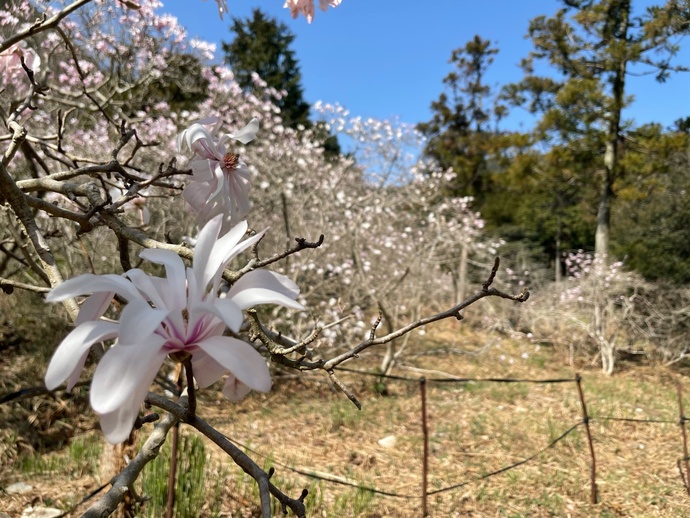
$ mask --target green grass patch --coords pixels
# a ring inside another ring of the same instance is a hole
[[[195,435],[181,434],[179,439],[174,515],[179,518],[192,518],[200,516],[200,511],[204,508],[204,516],[220,517],[222,499],[221,495],[227,474],[208,461],[208,456],[203,440]],[[164,515],[166,507],[168,491],[168,480],[171,462],[171,446],[168,440],[164,445],[159,456],[146,466],[140,478],[142,495],[149,499],[139,507],[140,516],[157,517]]]

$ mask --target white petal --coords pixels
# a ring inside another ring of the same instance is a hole
[[[198,347],[204,351],[241,381],[253,389],[264,392],[269,391],[272,383],[269,370],[263,357],[249,344],[235,338],[222,336],[209,338],[199,343]]]
[[[274,291],[283,295],[293,300],[299,295],[299,287],[290,279],[283,275],[272,272],[268,270],[259,269],[249,272],[241,277],[231,288],[228,293],[227,297],[233,297],[243,291],[256,288],[261,288]],[[249,307],[244,305],[243,309]],[[295,309],[305,309],[302,307]]]
[[[193,268],[198,289],[204,291],[206,288],[210,279],[216,272],[210,271],[209,260],[212,253],[222,225],[222,216],[216,216],[205,224],[197,236],[197,242],[194,249],[194,253]]]
[[[139,256],[154,263],[164,265],[166,272],[168,288],[168,298],[166,305],[167,308],[180,310],[186,307],[186,284],[185,265],[181,258],[175,253],[169,250],[155,249],[143,249]]]
[[[303,310],[303,306],[294,300],[299,292],[298,286],[286,277],[266,270],[254,270],[241,277],[230,289],[226,298],[231,299],[243,310],[260,304],[277,304],[294,309]]]
[[[162,346],[166,339],[154,335],[145,342],[135,346],[123,346],[116,344],[104,355],[96,369],[91,387],[90,396],[91,405],[99,415],[125,411],[125,415],[129,416],[131,412],[137,410],[144,400],[151,384],[162,364],[167,354]]]
[[[178,147],[182,153],[183,151],[183,141],[191,151],[193,148],[194,143],[200,140],[204,140],[211,143],[213,146],[213,136],[205,127],[200,124],[195,123],[181,133],[178,138]]]
[[[231,220],[238,221],[243,218],[249,213],[251,206],[249,198],[249,181],[243,178],[241,170],[235,170],[228,176],[224,187],[226,191],[225,196],[231,206]]]
[[[57,286],[47,295],[46,300],[49,302],[57,302],[77,296],[102,292],[113,292],[118,294],[130,301],[142,298],[132,283],[128,280],[121,276],[113,274],[100,275],[88,274],[84,274],[65,281]]]
[[[66,380],[69,380],[68,389],[72,388],[76,382],[82,370],[90,348],[94,344],[117,336],[119,325],[115,323],[99,321],[87,321],[77,327],[65,337],[55,352],[49,364],[45,377],[45,383],[48,390],[53,390]]]
[[[223,387],[222,392],[226,398],[232,401],[239,401],[243,399],[251,390],[247,385],[241,382],[235,377],[231,373],[225,382]]]
[[[98,320],[105,312],[110,305],[113,298],[114,292],[100,292],[92,295],[85,299],[80,308],[79,313],[75,322],[77,326],[87,321],[94,320]]]
[[[163,309],[157,309],[151,308],[147,302],[141,301],[132,301],[123,310],[120,317],[120,331],[118,341],[120,347],[129,346],[138,346],[142,343],[147,344],[152,337],[151,336],[161,323],[168,315],[170,311]]]
[[[206,159],[198,159],[191,162],[189,165],[193,173],[192,181],[199,183],[207,183],[217,179],[217,176],[213,173],[219,162]]]
[[[214,278],[213,291],[217,290],[221,280],[222,272],[234,257],[261,240],[267,229],[237,244],[230,249],[231,242],[230,238],[226,243],[225,239],[230,233],[234,232],[236,228],[241,226],[246,229],[246,221],[239,224],[219,240],[214,248],[211,259],[214,265],[219,264],[216,268],[216,274]]]
[[[190,308],[190,315],[195,320],[206,314],[211,313],[217,315],[233,332],[238,332],[243,322],[244,318],[240,307],[232,300],[228,298],[222,299],[215,299],[211,302],[203,302],[195,305]]]
[[[259,123],[257,119],[253,118],[246,126],[234,134],[228,135],[235,140],[240,142],[246,144],[255,138],[256,134],[259,129]]]
[[[217,362],[211,357],[203,351],[197,351],[192,357],[193,374],[200,388],[205,388],[216,382],[219,379],[227,372],[227,369]]]
[[[127,276],[142,294],[145,299],[153,303],[156,308],[163,308],[167,307],[164,299],[154,283],[151,276],[139,269],[131,269],[126,272]]]
[[[262,304],[276,304],[298,310],[303,310],[304,308],[301,304],[293,300],[293,299],[275,291],[261,288],[252,288],[242,291],[232,296],[232,300],[240,307],[244,309],[256,306]]]
[[[267,232],[268,229],[264,229],[264,230],[248,238],[235,246],[232,252],[232,257],[233,257],[250,247],[262,239],[263,235]]]
[[[209,257],[209,262],[217,272],[221,265],[226,264],[237,254],[237,248],[241,247],[240,242],[246,233],[248,226],[247,221],[242,221],[237,224],[229,231],[218,238]]]
[[[99,414],[101,428],[107,441],[111,444],[118,444],[123,442],[128,439],[139,411],[141,405],[141,401],[138,405],[125,405],[120,407],[114,411],[109,413]]]
[[[207,184],[203,184],[196,182],[194,182],[187,185],[183,191],[183,197],[195,212],[200,212],[204,207],[209,197],[210,188]]]

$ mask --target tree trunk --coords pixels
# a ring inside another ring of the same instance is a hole
[[[604,161],[604,173],[602,178],[595,236],[595,256],[604,262],[608,262],[611,203],[614,196],[613,184],[619,171],[620,149],[619,139],[621,115],[624,103],[626,69],[627,65],[627,59],[626,55],[621,55],[617,64],[613,70],[610,112],[606,139]],[[630,10],[630,0],[622,0],[619,12],[619,18],[613,22],[616,26],[614,32],[618,41],[625,42],[627,38]]]
[[[601,186],[596,228],[595,235],[595,259],[601,262],[600,266],[594,270],[601,270],[597,275],[605,275],[609,257],[609,244],[611,205],[612,200],[615,195],[613,185],[616,178],[619,173],[620,149],[619,137],[621,116],[624,103],[625,81],[627,62],[627,56],[623,54],[618,56],[618,62],[613,69],[610,113],[609,117],[605,148],[604,163],[604,171]],[[615,358],[615,343],[608,340],[606,334],[608,314],[601,299],[605,300],[608,295],[598,279],[597,284],[597,291],[603,290],[595,295],[599,299],[595,305],[593,319],[594,335],[598,338],[601,354],[603,371],[609,375],[613,373]],[[618,18],[612,21],[612,33],[619,42],[625,43],[627,39],[631,4],[630,0],[621,0],[618,11]]]

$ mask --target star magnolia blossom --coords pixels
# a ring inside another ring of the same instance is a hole
[[[230,139],[245,144],[253,140],[259,128],[258,119],[252,119],[249,124],[235,134],[224,134],[216,141],[214,137],[222,121],[216,117],[211,117],[193,124],[178,136],[178,147],[182,153],[185,146],[195,153],[189,164],[193,172],[192,181],[183,191],[183,196],[191,208],[197,213],[199,227],[219,215],[225,215],[224,227],[228,228],[246,216],[250,208],[248,191],[250,173],[245,163],[240,159],[240,155],[228,152],[225,145]]]
[[[313,22],[314,12],[314,0],[286,0],[284,7],[290,9],[292,17],[296,18],[299,13],[303,14],[309,23]],[[322,11],[326,11],[328,6],[334,7],[339,6],[342,0],[319,0],[319,5]]]
[[[180,257],[169,250],[148,249],[141,252],[141,257],[166,268],[166,278],[151,276],[138,269],[131,269],[123,275],[82,275],[64,282],[50,292],[46,300],[56,302],[84,294],[92,294],[82,305],[74,330],[62,341],[51,360],[45,378],[46,388],[53,390],[66,380],[68,390],[75,385],[83,369],[90,347],[105,340],[116,339],[115,343],[105,354],[96,368],[90,391],[91,405],[100,418],[101,426],[108,441],[115,444],[124,441],[129,435],[152,382],[168,354],[190,355],[196,381],[201,388],[207,387],[230,372],[222,393],[231,400],[241,400],[251,389],[266,392],[271,388],[270,372],[264,359],[249,343],[223,335],[226,327],[237,333],[243,321],[242,310],[260,304],[278,304],[298,310],[305,309],[295,300],[300,290],[293,282],[284,276],[265,270],[254,270],[241,277],[222,299],[217,296],[223,270],[232,258],[258,241],[263,233],[240,242],[248,226],[243,222],[219,238],[223,218],[215,217],[200,231],[196,244],[193,266],[187,269]],[[117,322],[100,320],[116,293],[128,301]]]

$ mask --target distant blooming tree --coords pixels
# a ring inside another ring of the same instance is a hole
[[[347,135],[355,144],[351,154],[326,157],[320,128],[299,131],[283,125],[277,92],[257,75],[255,92],[243,90],[227,67],[206,65],[214,49],[204,42],[189,40],[176,18],[160,13],[158,0],[83,0],[41,7],[24,0],[13,0],[0,8],[0,62],[5,80],[0,112],[7,133],[0,136],[0,196],[10,210],[2,211],[0,285],[6,293],[18,288],[47,294],[47,301],[62,303],[75,326],[53,353],[44,379],[48,390],[73,389],[92,357],[96,364],[89,397],[107,440],[114,444],[129,438],[131,430],[159,420],[131,464],[112,479],[111,488],[85,515],[106,516],[115,510],[176,422],[187,423],[219,446],[258,483],[262,516],[271,516],[271,495],[297,516],[304,516],[306,491],[294,499],[269,482],[270,475],[202,418],[195,392],[222,380],[222,393],[231,400],[242,399],[251,390],[268,391],[272,385],[267,359],[290,369],[321,371],[359,407],[357,397],[338,379],[334,368],[372,347],[385,345],[444,318],[461,318],[464,309],[484,297],[495,296],[522,301],[528,294],[510,295],[492,287],[499,263],[486,261],[499,245],[482,236],[483,221],[468,199],[439,197],[443,183],[454,180],[454,173],[416,159],[412,151],[420,135],[401,123],[347,117],[344,108],[320,106],[327,130]],[[158,373],[185,372],[185,391],[173,400],[151,388]],[[203,94],[175,103],[173,84],[186,81],[189,68],[196,69]],[[452,277],[459,258],[473,255],[484,277]],[[313,2],[287,1],[290,11],[313,18]],[[142,412],[142,403],[167,412],[163,418]],[[401,350],[389,348],[388,369]],[[319,2],[322,9],[339,1]]]

